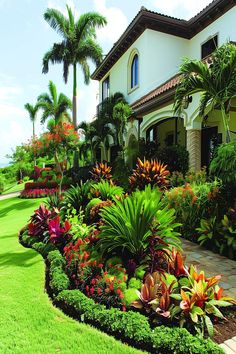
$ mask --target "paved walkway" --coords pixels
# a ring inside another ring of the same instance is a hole
[[[236,298],[236,261],[231,260],[218,254],[212,252],[196,244],[186,240],[182,240],[182,245],[186,259],[186,264],[188,265],[191,263],[197,266],[198,270],[204,270],[207,276],[211,276],[221,274],[222,276],[222,280],[220,284],[225,290],[226,294]]]
[[[20,195],[20,192],[13,192],[8,194],[2,195],[0,195],[0,200],[8,199],[9,198],[16,197]]]
[[[206,249],[198,245],[187,240],[182,239],[182,246],[186,257],[185,261],[187,265],[192,264],[197,266],[198,270],[204,270],[207,276],[222,275],[222,280],[220,284],[225,290],[225,294],[236,298],[236,261],[231,260],[225,257],[221,256]],[[234,337],[225,341],[225,342],[220,345],[226,354],[236,354],[236,333],[231,333]]]

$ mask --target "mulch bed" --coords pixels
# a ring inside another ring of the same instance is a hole
[[[214,325],[214,335],[213,340],[218,343],[222,343],[227,340],[232,338],[232,337],[236,336],[236,309],[234,306],[234,310],[228,311],[223,315],[225,315],[227,319]]]

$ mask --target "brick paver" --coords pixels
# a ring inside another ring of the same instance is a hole
[[[182,245],[186,259],[184,260],[188,266],[191,263],[197,266],[198,270],[204,270],[207,276],[211,276],[221,274],[222,276],[222,280],[220,284],[225,290],[226,294],[235,298],[236,298],[236,261],[231,260],[225,257],[215,253],[200,246],[192,242],[182,239]]]

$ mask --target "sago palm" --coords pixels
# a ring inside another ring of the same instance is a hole
[[[56,124],[60,123],[66,120],[66,121],[70,121],[70,116],[68,112],[68,111],[72,109],[72,104],[70,99],[62,93],[61,92],[58,96],[57,90],[55,84],[51,81],[50,81],[48,86],[49,90],[49,93],[45,93],[41,94],[38,98],[38,107],[40,107],[43,111],[42,117],[41,118],[41,122],[43,123],[49,118],[53,119],[55,123]]]
[[[229,114],[232,100],[236,95],[236,47],[232,44],[224,44],[212,54],[212,62],[210,66],[205,62],[194,60],[185,59],[184,63],[180,66],[181,81],[176,91],[175,104],[175,111],[180,112],[183,108],[187,96],[197,93],[201,94],[199,109],[200,116],[204,117],[207,106],[211,110],[216,109],[220,109],[222,119],[226,133],[226,141],[230,142],[229,118]]]
[[[67,10],[68,17],[66,17],[59,11],[55,9],[47,9],[44,15],[44,18],[47,22],[58,34],[62,36],[62,41],[59,43],[55,43],[51,49],[44,55],[43,62],[43,73],[47,73],[49,69],[49,63],[63,63],[63,75],[65,83],[67,83],[69,72],[69,67],[73,66],[73,123],[76,128],[77,126],[77,64],[79,64],[83,72],[85,84],[88,84],[90,79],[90,70],[88,62],[88,59],[97,65],[102,61],[102,50],[96,40],[96,29],[105,25],[106,21],[106,18],[95,12],[91,12],[83,14],[76,21],[71,9],[68,5]]]
[[[35,123],[37,115],[38,110],[39,108],[38,104],[34,105],[29,104],[31,103],[26,103],[25,106],[24,106],[28,113],[33,126],[33,139],[35,136]]]

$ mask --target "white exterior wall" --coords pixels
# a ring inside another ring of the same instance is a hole
[[[190,40],[184,39],[179,37],[148,29],[144,31],[141,35],[114,65],[104,78],[100,81],[99,92],[99,102],[102,102],[102,82],[109,74],[110,78],[110,94],[117,92],[122,92],[130,104],[134,102],[144,95],[163,83],[177,73],[183,57],[188,57],[192,59],[201,59],[201,45],[212,36],[218,34],[218,46],[230,40],[236,41],[236,28],[235,24],[236,14],[236,7],[234,7],[204,29]],[[129,92],[129,74],[130,76],[129,60],[131,53],[135,48],[139,54],[139,86],[131,92]]]
[[[109,74],[110,78],[110,94],[114,94],[116,92],[122,92],[125,96],[128,102],[132,103],[177,73],[180,64],[183,56],[186,56],[188,51],[188,40],[152,30],[146,30],[133,44],[114,65],[107,75],[100,81],[100,86],[99,90],[100,94],[100,103],[102,100],[102,82]],[[129,77],[130,73],[129,60],[130,56],[135,48],[139,54],[139,84],[137,88],[130,92],[129,91]]]
[[[207,41],[209,37],[211,37],[218,34],[218,46],[220,46],[224,43],[228,41],[236,41],[236,28],[235,24],[236,18],[236,6],[231,9],[219,18],[204,29],[190,40],[190,46],[189,50],[188,57],[192,59],[201,59],[201,44]]]

